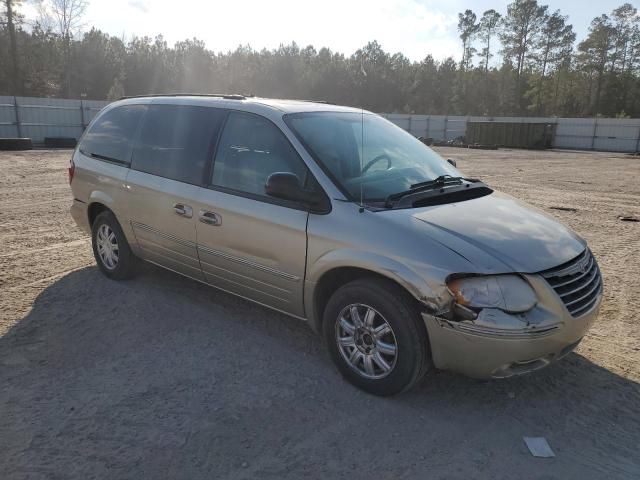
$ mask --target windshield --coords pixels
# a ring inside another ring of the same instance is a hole
[[[359,201],[362,195],[364,202],[382,202],[390,195],[410,189],[412,185],[433,180],[443,175],[460,176],[459,172],[439,155],[408,133],[381,117],[368,113],[313,112],[286,115],[285,120],[314,158],[328,171],[335,182],[354,201]]]

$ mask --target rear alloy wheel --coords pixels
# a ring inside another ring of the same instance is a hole
[[[99,256],[102,263],[108,270],[114,270],[117,266],[119,258],[119,248],[115,234],[108,224],[103,224],[99,226],[96,238],[96,242]]]
[[[92,246],[97,265],[104,274],[111,279],[120,280],[129,278],[134,274],[136,263],[136,258],[133,254],[125,237],[120,225],[111,211],[102,211],[95,219],[92,225]]]
[[[414,299],[395,283],[377,278],[362,278],[349,283],[339,288],[329,299],[323,315],[323,334],[332,359],[344,377],[358,387],[370,393],[384,396],[396,394],[409,389],[422,378],[431,365],[430,349],[426,330]]]

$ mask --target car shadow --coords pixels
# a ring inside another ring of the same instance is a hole
[[[547,369],[522,377],[498,381],[479,381],[444,372],[432,373],[418,389],[392,398],[378,398],[363,393],[343,381],[325,354],[322,343],[304,323],[152,266],[145,266],[136,279],[124,282],[108,281],[94,266],[74,271],[54,282],[37,297],[30,312],[0,339],[0,463],[4,478],[298,478],[303,477],[420,478],[640,478],[640,384],[604,369],[575,352]],[[523,444],[522,436],[544,436],[557,456],[553,459],[534,459]]]

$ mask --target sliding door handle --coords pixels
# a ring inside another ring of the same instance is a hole
[[[199,215],[199,221],[208,225],[216,226],[220,226],[222,222],[221,216],[215,212],[209,211],[200,210]]]

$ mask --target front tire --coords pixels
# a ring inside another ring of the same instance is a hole
[[[92,244],[94,256],[97,264],[103,274],[112,279],[117,280],[123,280],[132,277],[135,272],[136,259],[131,250],[122,229],[113,213],[109,211],[102,211],[95,219],[92,225]]]
[[[331,358],[343,376],[355,386],[375,395],[388,396],[410,389],[422,378],[431,365],[431,358],[427,333],[414,299],[408,293],[392,282],[375,278],[364,278],[348,283],[337,290],[330,298],[323,315],[323,333]]]

